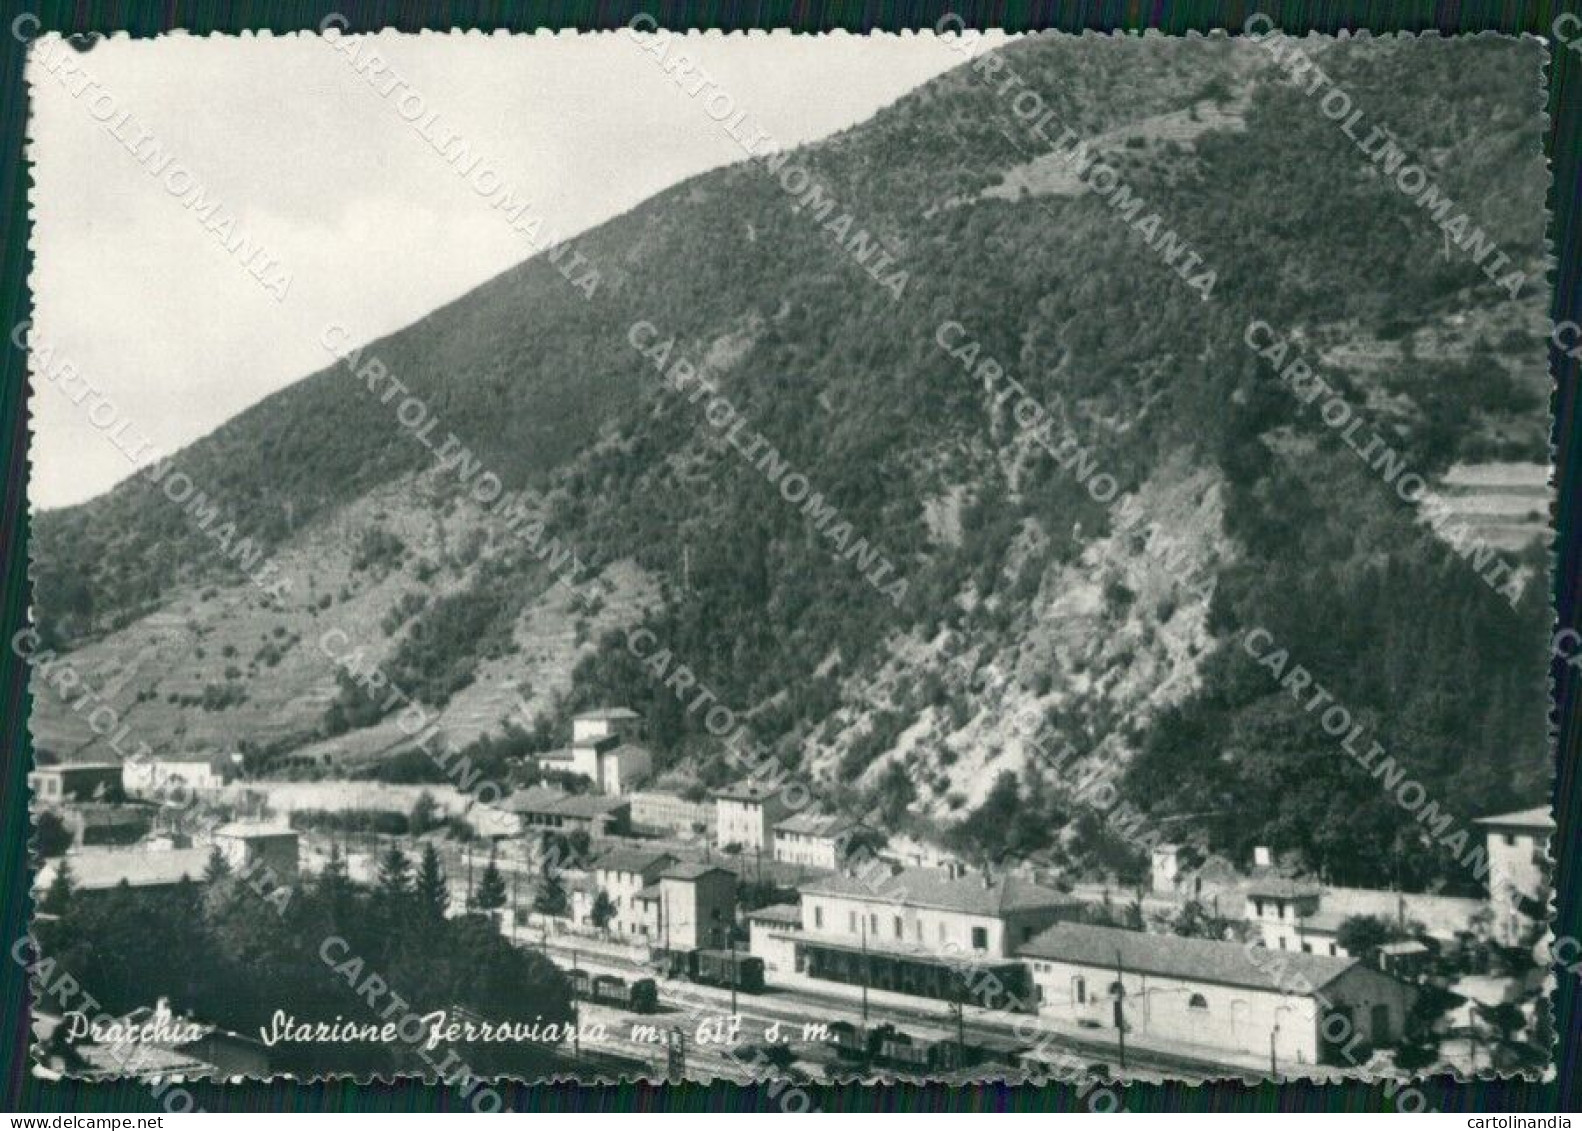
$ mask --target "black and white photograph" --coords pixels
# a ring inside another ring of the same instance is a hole
[[[1549,41],[1525,35],[1292,34],[1258,14],[1216,34],[1001,33],[952,16],[906,33],[680,32],[646,15],[601,33],[355,32],[337,15],[300,34],[35,37],[26,58],[32,316],[10,332],[28,359],[30,617],[7,644],[28,666],[30,925],[9,951],[32,985],[30,1072],[53,1081],[137,1080],[178,1113],[195,1081],[415,1077],[456,1088],[461,1110],[504,1111],[510,1083],[771,1082],[769,1107],[810,1112],[825,1083],[1062,1082],[1100,1113],[1132,1082],[1388,1081],[1395,1111],[1425,1111],[1424,1080],[1552,1077],[1558,1032],[1549,994],[1582,955],[1553,919],[1556,750],[1552,664],[1582,665],[1582,634],[1556,626],[1552,351],[1582,350],[1582,328],[1551,321]]]

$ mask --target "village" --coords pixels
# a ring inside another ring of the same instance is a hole
[[[618,706],[575,716],[568,748],[534,756],[563,786],[528,785],[487,806],[449,786],[247,778],[239,754],[160,756],[144,762],[41,764],[30,774],[44,864],[35,886],[46,916],[48,893],[68,889],[76,901],[204,883],[218,865],[253,882],[261,917],[281,908],[296,885],[332,866],[371,884],[392,851],[442,860],[452,911],[486,915],[512,944],[544,954],[570,978],[583,1024],[596,1020],[610,1037],[601,1050],[570,1049],[613,1071],[839,1078],[867,1074],[1204,1077],[1229,1073],[1294,1075],[1497,1067],[1518,1057],[1541,1012],[1549,837],[1554,827],[1547,807],[1479,817],[1490,863],[1485,897],[1332,886],[1280,868],[1267,848],[1243,863],[1209,859],[1185,845],[1155,845],[1145,883],[1060,874],[1031,860],[988,868],[814,805],[752,777],[695,799],[651,787],[654,763],[639,714]],[[271,1050],[249,1034],[227,1033],[152,1001],[125,1024],[165,1022],[188,1039],[140,1049],[139,1072],[268,1072]],[[48,1029],[64,1023],[42,1001],[37,1021]],[[105,1075],[126,1068],[105,1055]]]

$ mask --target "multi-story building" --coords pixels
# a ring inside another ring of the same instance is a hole
[[[614,915],[604,927],[612,933],[631,936],[650,936],[656,924],[651,909],[639,896],[644,890],[657,882],[661,874],[678,862],[676,857],[666,852],[648,852],[631,849],[617,849],[599,858],[592,867],[593,886],[591,890],[575,892],[573,898],[573,914],[576,921],[591,924],[593,905],[601,891],[613,904]]]
[[[737,876],[726,869],[715,865],[695,863],[678,863],[665,868],[657,882],[638,893],[638,901],[646,908],[645,935],[666,950],[689,951],[701,948],[727,947],[736,912]]]
[[[36,767],[28,775],[28,784],[36,801],[44,805],[98,800],[113,801],[122,795],[122,767],[120,763],[66,763]]]
[[[713,831],[716,824],[715,806],[711,801],[692,802],[669,793],[654,791],[640,791],[627,794],[631,804],[632,825],[685,836]]]
[[[1410,988],[1354,959],[1298,952],[1280,953],[1242,943],[1189,938],[1062,922],[1017,949],[1029,965],[1039,1014],[1055,1022],[1110,1029],[1123,1025],[1128,1033],[1255,1058],[1299,1064],[1335,1063],[1344,1060],[1338,1049],[1356,1039],[1363,1045],[1386,1045],[1399,1040],[1412,997]],[[1331,1018],[1337,1013],[1347,1018],[1344,1026]]]
[[[1015,958],[1015,949],[1051,924],[1078,916],[1082,904],[1075,898],[1015,876],[956,875],[931,869],[911,869],[892,874],[880,868],[861,874],[840,873],[801,885],[801,929],[783,934],[794,948],[797,972],[810,977],[944,1000],[957,1000],[971,983],[964,970],[995,976],[1010,996],[1030,997],[1025,964]],[[777,932],[767,928],[764,943],[773,946]]]
[[[1496,939],[1507,945],[1517,945],[1533,924],[1547,916],[1549,840],[1555,827],[1550,809],[1545,806],[1481,819],[1475,822],[1485,827],[1489,863],[1488,882],[1490,906],[1494,915],[1493,931]]]
[[[834,870],[844,867],[848,858],[864,841],[864,835],[871,832],[857,820],[839,816],[798,813],[777,822],[773,829],[773,857],[776,861],[808,867]]]
[[[715,792],[716,838],[721,847],[735,845],[745,850],[762,852],[772,850],[775,825],[789,812],[789,807],[776,788],[749,779]]]
[[[617,706],[584,713],[573,718],[572,747],[539,754],[539,761],[547,768],[556,769],[588,779],[599,792],[610,795],[628,794],[651,775],[653,757],[641,741],[644,731],[641,715],[628,708]]]

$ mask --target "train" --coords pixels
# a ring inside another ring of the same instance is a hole
[[[656,982],[650,978],[637,979],[629,983],[619,977],[611,975],[591,975],[583,969],[572,969],[568,973],[576,997],[642,1014],[657,1012],[658,994]]]
[[[667,976],[684,978],[700,984],[724,988],[734,988],[741,993],[762,994],[765,988],[765,965],[761,958],[737,951],[714,949],[697,949],[689,951],[663,951],[657,956]]]
[[[926,1076],[948,1073],[981,1066],[996,1066],[1012,1071],[1019,1066],[1026,1046],[1012,1038],[974,1035],[963,1042],[952,1036],[926,1037],[909,1034],[886,1022],[864,1029],[849,1022],[837,1021],[828,1025],[830,1039],[826,1046],[834,1060],[854,1066],[882,1067],[909,1074]]]

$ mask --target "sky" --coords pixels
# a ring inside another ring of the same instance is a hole
[[[31,500],[41,510],[91,499],[137,469],[124,449],[174,452],[264,397],[325,366],[322,327],[337,322],[365,341],[399,328],[533,254],[535,249],[457,173],[349,60],[320,36],[176,37],[109,40],[70,57],[80,73],[43,71],[52,43],[40,42],[30,63],[35,360]],[[744,158],[738,143],[627,33],[376,36],[377,50],[450,134],[462,136],[562,238],[596,225],[687,177]],[[686,49],[755,125],[783,147],[817,140],[859,121],[964,59],[938,36],[688,35]],[[279,266],[257,279],[186,204],[176,166]],[[127,148],[146,132],[172,157],[157,176]],[[50,368],[69,360],[83,378],[52,385],[36,373],[45,350]],[[97,427],[88,410],[101,399],[115,405],[115,424]]]

